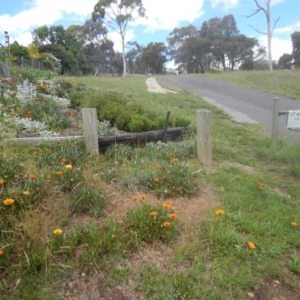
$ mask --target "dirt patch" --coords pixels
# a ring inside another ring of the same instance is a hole
[[[92,271],[89,273],[83,273],[79,272],[74,275],[75,279],[64,283],[62,289],[62,295],[64,300],[143,300],[143,298],[138,295],[133,291],[129,291],[126,287],[127,285],[123,286],[123,285],[112,287],[107,284],[102,273],[98,271]]]
[[[260,300],[299,300],[300,298],[300,292],[285,284],[284,282],[274,278],[268,278],[261,283],[256,291],[252,292],[254,293],[248,293],[249,299]]]

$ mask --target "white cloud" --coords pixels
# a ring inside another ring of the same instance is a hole
[[[276,28],[274,31],[275,35],[277,33],[290,34],[296,31],[300,31],[300,21],[297,22],[293,24],[291,24],[287,26],[279,28]]]
[[[213,8],[222,7],[223,10],[226,11],[235,7],[236,7],[239,1],[240,0],[210,0],[211,4]]]
[[[285,53],[292,54],[292,44],[291,40],[286,40],[273,37],[272,40],[272,59],[278,61],[281,56]],[[260,36],[259,39],[260,44],[266,47],[267,50],[267,36]]]
[[[0,31],[8,31],[12,42],[16,40],[21,44],[27,45],[32,41],[30,33],[31,30],[40,26],[47,25],[52,25],[59,21],[71,20],[75,23],[82,22],[87,18],[90,17],[91,13],[96,2],[96,0],[78,0],[74,1],[68,0],[34,0],[29,3],[28,8],[15,15],[0,15]]]
[[[276,5],[285,1],[286,0],[271,0],[271,6]]]
[[[176,27],[179,26],[180,22],[186,21],[191,23],[203,15],[204,11],[202,9],[204,0],[185,0],[183,4],[181,1],[167,0],[163,0],[159,2],[151,0],[143,0],[143,4],[146,9],[147,18],[142,18],[138,19],[135,23],[137,25],[146,25],[146,31],[150,31],[153,32],[157,30],[163,29],[168,30],[172,30]]]

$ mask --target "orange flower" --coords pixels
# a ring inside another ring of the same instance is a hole
[[[140,197],[142,200],[146,199],[147,196],[145,194],[141,194]]]
[[[179,159],[177,158],[172,158],[171,161],[171,163],[178,163],[179,161]]]
[[[0,177],[0,185],[3,185],[4,183],[4,179],[1,179]]]
[[[36,175],[32,174],[31,175],[30,173],[29,178],[32,180],[36,178]]]
[[[58,171],[57,170],[56,175],[60,176],[64,173],[62,171]]]
[[[255,249],[256,247],[254,243],[249,241],[248,243],[248,247],[251,249]]]
[[[67,159],[65,158],[63,158],[59,161],[62,163],[68,162],[67,161]]]
[[[225,211],[221,209],[219,209],[215,211],[215,214],[219,216],[221,216],[225,214]]]
[[[44,101],[47,102],[49,101],[49,98],[44,98]]]
[[[296,227],[298,226],[297,222],[293,222],[295,221],[291,222],[291,226]]]
[[[164,204],[163,207],[167,210],[172,210],[172,206],[168,204]]]
[[[0,256],[3,255],[4,252],[1,248],[0,251]]]
[[[264,184],[260,184],[258,188],[260,191],[264,190],[265,186]]]
[[[132,196],[132,198],[130,198],[134,201],[137,201],[138,197],[136,196]]]
[[[158,183],[159,182],[159,178],[155,178],[153,179],[155,183]]]
[[[170,200],[166,200],[164,203],[167,205],[171,205],[172,201]]]
[[[152,217],[156,217],[157,216],[157,212],[153,212],[155,211],[151,212],[150,214]]]
[[[164,222],[163,225],[163,227],[170,227],[171,225],[171,223],[169,222]]]
[[[14,199],[10,198],[6,198],[3,202],[3,204],[7,206],[11,205],[16,201]]]
[[[171,213],[173,214],[170,214],[170,218],[174,220],[177,219],[177,215],[175,213]]]

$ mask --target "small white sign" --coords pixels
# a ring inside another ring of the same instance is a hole
[[[290,110],[288,114],[287,124],[287,128],[293,129],[294,128],[300,128],[300,110]]]

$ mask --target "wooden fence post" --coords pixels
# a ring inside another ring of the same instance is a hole
[[[83,108],[82,111],[83,129],[84,133],[84,137],[86,148],[86,152],[93,155],[99,155],[98,133],[98,126],[97,113],[95,108]]]
[[[204,165],[208,170],[212,170],[212,149],[211,128],[211,112],[208,110],[198,110],[197,113],[197,156],[198,158]]]
[[[275,149],[277,147],[278,129],[279,110],[279,98],[274,98],[273,103],[273,111],[272,128],[272,145]]]

